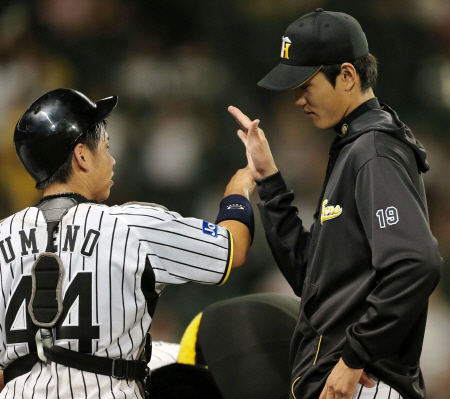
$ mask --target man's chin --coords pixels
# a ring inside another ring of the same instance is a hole
[[[108,189],[107,192],[103,193],[96,198],[96,201],[101,202],[105,201],[109,198],[110,194],[110,189]]]
[[[320,130],[327,130],[332,128],[336,125],[321,121],[318,117],[317,119],[313,119],[312,122],[315,127]]]

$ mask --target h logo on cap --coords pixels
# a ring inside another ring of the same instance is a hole
[[[282,41],[281,58],[288,59],[289,59],[288,52],[292,42],[291,41],[288,37],[284,37],[284,35]]]

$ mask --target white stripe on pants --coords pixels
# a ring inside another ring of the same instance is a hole
[[[378,380],[375,376],[369,375],[369,377],[375,384],[374,388],[369,388],[358,384],[353,395],[353,399],[403,399],[399,393],[395,390],[382,381]]]

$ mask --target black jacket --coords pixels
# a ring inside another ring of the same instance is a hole
[[[316,221],[309,232],[303,225],[295,207],[291,205],[295,195],[286,186],[279,172],[257,182],[261,200],[258,205],[268,241],[278,266],[296,294],[302,298],[300,314],[291,346],[292,375],[291,398],[317,399],[325,384],[327,377],[341,356],[350,368],[363,368],[396,389],[405,398],[417,399],[425,397],[425,390],[419,364],[426,321],[428,298],[438,283],[442,261],[438,251],[436,239],[431,234],[422,174],[428,170],[425,150],[391,108],[385,105],[380,108],[375,98],[356,109],[337,127],[348,126],[347,134],[334,140],[330,152],[330,161]]]

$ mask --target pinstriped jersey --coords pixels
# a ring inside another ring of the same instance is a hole
[[[180,344],[174,343],[170,343],[162,341],[154,341],[152,345],[152,356],[149,365],[151,370],[172,364],[177,362],[180,349]]]
[[[231,234],[224,228],[198,219],[182,217],[161,207],[148,204],[133,203],[110,207],[95,203],[80,203],[67,210],[52,238],[56,254],[61,258],[65,269],[63,284],[63,313],[53,329],[55,344],[76,351],[110,358],[137,359],[141,345],[150,326],[157,301],[165,285],[195,282],[210,284],[222,284],[228,276],[232,259]],[[42,211],[36,207],[30,207],[9,217],[0,223],[0,336],[0,368],[4,368],[17,358],[36,351],[35,336],[37,329],[33,324],[27,309],[31,294],[31,268],[40,253],[45,252],[47,244],[47,225]],[[85,372],[52,363],[48,365],[38,362],[31,371],[9,382],[1,394],[0,398],[27,397],[44,398],[59,398],[142,397],[135,382]]]

